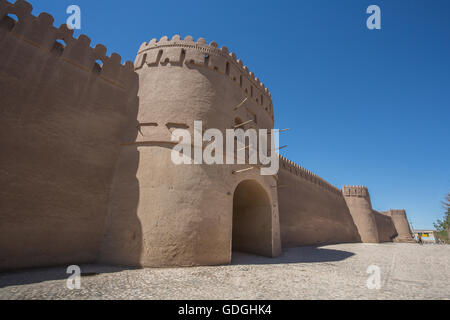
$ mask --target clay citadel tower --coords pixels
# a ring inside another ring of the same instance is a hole
[[[141,45],[134,63],[121,64],[121,57],[114,53],[108,56],[105,46],[90,47],[90,38],[81,34],[76,40],[65,25],[55,29],[52,17],[44,12],[35,18],[30,3],[19,0],[15,4],[0,0],[0,141],[2,149],[0,160],[0,269],[97,262],[129,266],[180,266],[229,264],[234,250],[272,257],[280,255],[284,247],[350,242],[364,242],[413,241],[404,210],[378,212],[373,209],[367,187],[349,186],[339,190],[311,172],[280,156],[280,169],[277,175],[263,176],[256,170],[243,170],[249,165],[175,165],[169,160],[172,147],[171,132],[178,128],[192,130],[194,120],[202,120],[205,128],[230,129],[241,123],[246,128],[273,129],[274,111],[271,94],[252,72],[225,47],[190,37],[165,37]],[[234,108],[245,100],[244,107]]]

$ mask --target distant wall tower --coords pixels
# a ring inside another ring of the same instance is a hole
[[[372,207],[369,193],[367,188],[363,186],[344,186],[343,191],[344,197],[352,217],[360,235],[362,242],[367,243],[379,243],[379,239],[377,227]]]
[[[396,242],[415,242],[412,235],[411,229],[409,223],[407,219],[406,211],[404,210],[389,210],[388,212],[391,217],[395,227],[397,231],[398,236],[393,240]]]

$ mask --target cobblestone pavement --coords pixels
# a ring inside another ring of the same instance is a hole
[[[0,273],[0,299],[450,299],[450,245],[437,245],[397,244],[387,244],[346,244],[286,249],[281,257],[273,259],[238,253],[233,254],[233,265],[210,267],[178,268],[160,268],[125,270],[115,267],[95,265],[81,265],[82,273],[88,273],[81,280],[81,290],[69,290],[66,286],[67,277],[66,268],[48,268],[9,273]],[[367,268],[371,265],[378,265],[381,271],[381,286],[379,290],[367,288]]]

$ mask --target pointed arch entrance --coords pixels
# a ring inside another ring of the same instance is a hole
[[[232,251],[238,251],[272,257],[272,211],[270,198],[264,188],[257,182],[253,180],[245,180],[240,183],[235,190],[233,198],[233,211],[232,234]]]

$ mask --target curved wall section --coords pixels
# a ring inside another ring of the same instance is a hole
[[[388,213],[391,217],[397,231],[398,235],[394,240],[394,241],[399,242],[406,242],[415,243],[415,240],[413,238],[410,226],[406,215],[406,211],[404,210],[389,210]]]
[[[222,264],[231,262],[232,244],[233,199],[234,190],[242,180],[256,180],[270,197],[270,217],[268,226],[270,243],[266,255],[275,256],[281,252],[276,187],[276,176],[261,176],[257,164],[253,170],[235,173],[242,169],[247,169],[250,165],[225,165],[189,164],[175,165],[171,160],[172,132],[179,128],[187,129],[194,138],[194,121],[203,121],[203,130],[213,128],[225,133],[225,129],[234,129],[236,117],[248,124],[241,128],[273,128],[273,111],[271,97],[266,88],[225,47],[219,49],[214,41],[208,46],[203,38],[195,42],[190,36],[183,40],[176,36],[170,40],[166,37],[142,45],[135,62],[136,71],[139,75],[139,106],[137,138],[123,146],[122,154],[125,159],[133,158],[132,164],[127,160],[119,161],[116,174],[132,184],[124,184],[119,180],[113,184],[112,193],[128,199],[140,199],[133,210],[124,210],[118,205],[110,205],[108,224],[102,249],[101,261],[143,266],[177,266]],[[136,236],[127,229],[130,223],[136,226]],[[193,147],[193,153],[202,149]]]
[[[359,235],[343,197],[341,191],[314,174],[281,156],[280,163],[278,195],[280,208],[280,222],[283,246],[291,247],[296,246],[312,245],[360,241]]]

